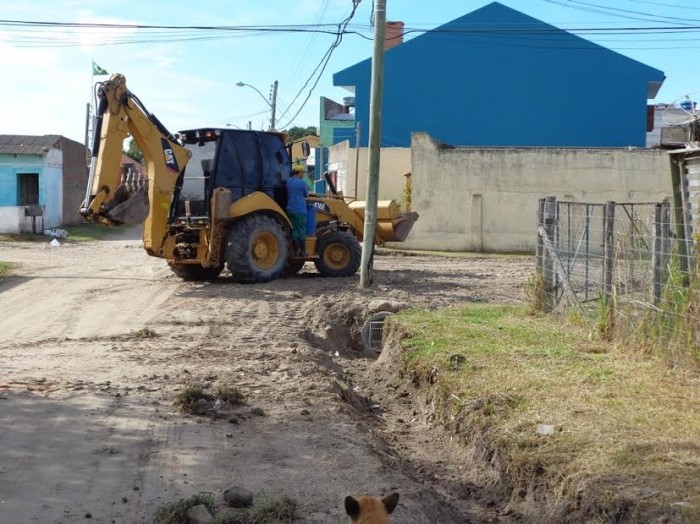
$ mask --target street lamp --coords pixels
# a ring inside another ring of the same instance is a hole
[[[276,117],[276,105],[278,82],[279,81],[275,80],[272,86],[272,99],[271,103],[255,86],[240,81],[236,83],[236,86],[241,87],[246,86],[251,88],[259,94],[265,101],[271,109],[270,129],[275,131]]]

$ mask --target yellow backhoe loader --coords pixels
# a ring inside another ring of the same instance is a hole
[[[285,183],[292,169],[284,133],[214,128],[187,130],[173,136],[127,87],[125,76],[115,74],[98,86],[98,100],[88,185],[81,213],[87,220],[111,226],[144,223],[143,244],[148,255],[164,258],[174,273],[185,280],[207,280],[216,278],[227,264],[234,280],[241,282],[263,282],[298,272],[306,261],[313,261],[322,276],[353,276],[360,264],[365,202],[351,201],[338,194],[310,195],[307,201],[313,210],[307,234],[305,258],[294,256],[290,247],[291,223],[285,212],[286,200]],[[379,201],[374,245],[404,240],[418,216],[414,213],[402,214],[394,201]],[[143,154],[147,172],[145,177],[120,172],[123,142],[129,135],[133,138]]]

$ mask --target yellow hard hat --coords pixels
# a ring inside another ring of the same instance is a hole
[[[305,167],[301,165],[297,164],[295,164],[292,169],[293,172],[296,173],[302,173],[306,171]]]

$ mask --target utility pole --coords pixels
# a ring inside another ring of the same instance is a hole
[[[86,160],[86,166],[89,166],[91,154],[90,150],[89,135],[91,113],[90,105],[89,101],[86,105],[86,109],[85,132],[85,138]]]
[[[375,28],[374,44],[372,61],[369,132],[369,164],[365,209],[363,243],[360,271],[360,288],[368,288],[371,284],[371,267],[376,227],[380,161],[382,92],[383,88],[383,67],[386,21],[386,0],[375,0],[375,8],[374,12]]]
[[[356,153],[355,158],[356,162],[355,169],[355,187],[354,196],[357,200],[358,196],[358,187],[359,167],[360,145],[361,129],[361,125],[359,121],[356,124],[356,144],[355,142],[356,149]]]
[[[275,131],[276,119],[276,104],[277,96],[278,82],[276,79],[272,87],[271,106],[271,129]]]

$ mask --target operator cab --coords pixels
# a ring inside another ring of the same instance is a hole
[[[204,128],[179,132],[184,146],[193,154],[176,185],[170,220],[209,221],[211,196],[214,188],[223,187],[231,191],[231,203],[257,190],[268,194],[284,209],[286,205],[286,181],[292,171],[290,159],[282,133],[232,129]]]

